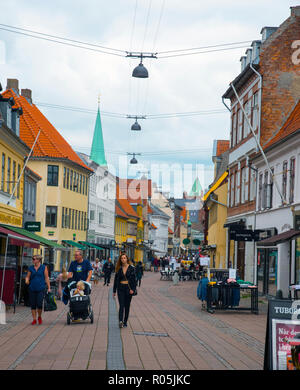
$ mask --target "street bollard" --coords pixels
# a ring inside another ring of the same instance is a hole
[[[177,272],[176,271],[173,277],[173,285],[177,285],[179,281],[179,277]]]
[[[0,324],[2,325],[6,325],[6,309],[5,304],[4,302],[0,300]]]

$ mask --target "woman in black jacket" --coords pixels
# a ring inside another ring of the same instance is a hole
[[[129,314],[131,300],[135,290],[136,290],[136,283],[135,268],[131,264],[126,254],[127,253],[121,253],[118,260],[116,265],[114,282],[113,291],[113,297],[115,298],[117,290],[118,295],[119,307],[119,328],[127,327],[127,323]]]

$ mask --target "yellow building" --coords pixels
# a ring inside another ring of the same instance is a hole
[[[73,259],[74,250],[78,248],[85,249],[78,241],[86,241],[88,202],[88,176],[93,173],[78,156],[67,142],[47,119],[32,102],[31,91],[26,89],[26,94],[20,95],[15,89],[9,88],[3,95],[8,98],[13,97],[17,107],[22,109],[23,113],[20,119],[20,137],[30,148],[34,145],[32,155],[27,166],[43,178],[37,184],[37,196],[36,221],[41,223],[41,230],[38,234],[52,241],[63,244],[66,249],[54,252],[44,249],[44,260],[54,265],[54,270],[59,270]]]
[[[226,252],[226,230],[224,226],[227,216],[227,203],[228,183],[227,179],[228,173],[227,169],[228,163],[228,153],[229,141],[216,141],[214,145],[214,153],[213,160],[215,164],[215,178],[209,189],[203,197],[203,206],[206,211],[206,222],[207,228],[206,237],[206,241],[211,268],[228,268]]]
[[[1,160],[0,183],[0,223],[21,227],[22,227],[23,211],[23,197],[24,175],[21,176],[18,186],[15,188],[19,176],[23,169],[25,156],[30,152],[30,150],[25,143],[21,141],[17,135],[3,123],[0,127],[0,156]]]

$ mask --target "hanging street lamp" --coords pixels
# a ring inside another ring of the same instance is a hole
[[[130,161],[130,164],[137,164],[138,162],[136,158],[135,157],[137,155],[142,155],[139,153],[127,153],[128,155],[132,155],[133,157]]]
[[[134,69],[132,73],[132,77],[139,78],[148,78],[149,76],[148,71],[145,67],[142,62],[143,60],[143,58],[157,58],[157,53],[139,53],[127,52],[126,58],[127,57],[138,58],[142,59],[140,60],[140,64],[136,67]]]

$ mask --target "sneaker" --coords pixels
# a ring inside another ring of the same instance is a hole
[[[38,322],[40,326],[42,323],[42,318],[40,317],[38,317]]]
[[[121,320],[119,323],[119,328],[122,328],[123,326],[123,322]]]
[[[35,320],[33,320],[31,324],[32,325],[34,325],[38,322]]]
[[[125,329],[127,327],[127,323],[124,323],[123,326]]]

